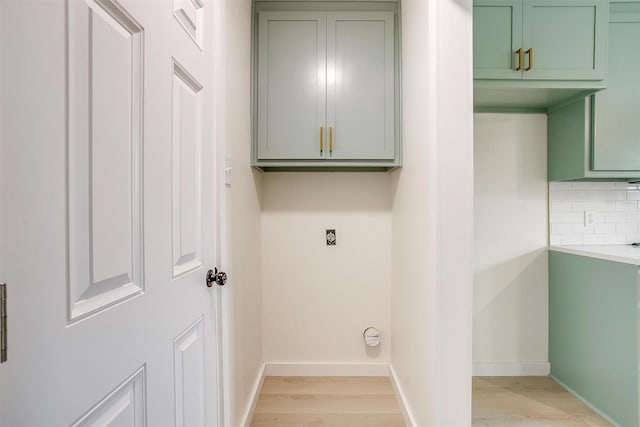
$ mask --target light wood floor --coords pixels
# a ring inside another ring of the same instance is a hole
[[[352,427],[368,426],[375,427],[405,427],[389,378],[385,377],[266,377],[264,382],[251,425],[253,427],[273,426],[294,427],[319,426]]]
[[[569,426],[574,427],[585,426],[612,426],[610,424],[573,396],[549,377],[474,377],[473,382],[473,426],[516,426],[521,427]]]
[[[251,425],[253,427],[279,426],[286,427],[328,426],[337,427],[405,427],[389,378],[383,377],[267,377],[264,382]],[[473,382],[473,427],[602,427],[611,425],[548,377],[474,377]]]

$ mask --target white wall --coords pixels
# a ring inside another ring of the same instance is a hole
[[[476,114],[474,128],[475,219],[473,349],[474,375],[547,375],[549,371],[548,358],[548,322],[547,195],[546,160],[546,115],[534,114]]]
[[[222,86],[226,92],[222,114],[226,115],[225,128],[223,134],[227,151],[232,161],[232,185],[226,189],[226,263],[229,280],[222,292],[227,304],[226,323],[223,327],[226,335],[226,360],[230,374],[225,380],[228,403],[225,426],[241,426],[248,413],[255,389],[259,381],[263,364],[262,349],[262,297],[260,260],[260,208],[261,174],[250,167],[250,64],[251,4],[249,0],[226,0],[223,4],[222,20],[218,24],[223,25],[225,34],[223,59],[225,67],[226,85]]]
[[[392,339],[391,362],[395,378],[401,391],[413,424],[417,426],[469,426],[471,419],[471,347],[473,210],[472,59],[472,20],[470,0],[443,0],[436,2],[407,0],[402,2],[403,80],[403,128],[404,166],[393,174],[392,237],[392,292],[391,325]]]
[[[406,0],[402,2],[403,130],[403,167],[393,173],[392,237],[392,282],[391,315],[392,341],[391,363],[394,375],[415,426],[434,425],[437,402],[437,385],[429,381],[436,371],[436,356],[433,350],[436,337],[436,297],[435,293],[436,271],[436,201],[435,176],[437,172],[437,160],[435,154],[433,112],[428,100],[435,95],[435,71],[430,59],[429,54],[434,45],[433,27],[435,20],[427,2]]]
[[[390,178],[386,173],[268,173],[263,176],[262,234],[264,358],[268,362],[326,363],[337,362],[385,362],[389,360],[391,243]],[[375,326],[382,331],[382,345],[372,350],[364,345],[362,333],[367,326]],[[326,246],[325,229],[336,229],[337,246]]]
[[[438,224],[438,288],[437,311],[438,339],[436,348],[438,352],[437,374],[439,395],[437,426],[458,426],[470,423],[471,415],[471,388],[473,281],[473,250],[471,245],[460,245],[473,235],[473,115],[472,0],[442,0],[437,3],[437,14],[436,76],[437,98],[432,105],[436,113],[438,169]]]

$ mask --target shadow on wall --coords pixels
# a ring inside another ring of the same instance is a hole
[[[370,211],[391,211],[390,173],[352,172],[283,172],[275,173],[264,173],[263,182],[264,190],[262,204],[262,211]]]
[[[474,361],[546,361],[548,357],[547,348],[548,311],[547,307],[548,293],[548,253],[546,248],[525,254],[476,272],[474,276]]]
[[[475,169],[476,195],[481,194],[484,199],[491,197],[503,199],[510,194],[509,204],[513,210],[515,200],[535,202],[546,199],[545,189],[547,180],[546,171],[546,114],[516,114],[478,113],[474,115],[475,137]]]

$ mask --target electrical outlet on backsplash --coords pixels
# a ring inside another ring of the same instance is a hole
[[[551,245],[622,245],[640,241],[640,184],[631,184],[624,182],[549,182],[549,229]],[[592,221],[592,225],[586,224]]]

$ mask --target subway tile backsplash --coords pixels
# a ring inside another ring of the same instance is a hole
[[[640,241],[640,185],[623,182],[549,182],[549,191],[550,211],[549,215],[550,229],[550,245],[616,245],[627,244]],[[585,225],[585,211],[593,212],[593,225]]]

